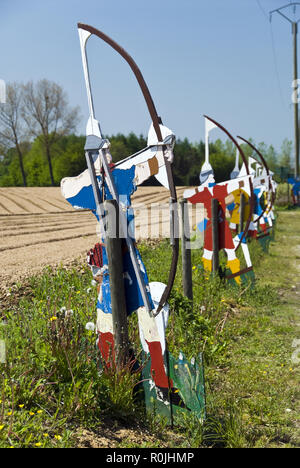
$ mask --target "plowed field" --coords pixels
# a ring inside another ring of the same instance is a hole
[[[96,221],[94,215],[88,211],[75,211],[62,197],[59,188],[0,188],[0,286],[4,286],[23,279],[39,271],[47,265],[69,264],[76,259],[85,256],[87,251],[99,240],[96,233]],[[135,224],[137,239],[146,238],[169,237],[169,192],[162,187],[139,187],[132,200],[136,215]],[[177,188],[178,198],[182,196],[184,187]],[[191,222],[196,219],[195,214]]]

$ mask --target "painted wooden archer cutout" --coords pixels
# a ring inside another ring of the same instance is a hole
[[[291,195],[293,203],[294,206],[298,206],[300,203],[300,179],[299,177],[295,178],[296,177],[291,177],[286,181],[292,186],[291,189]]]
[[[259,150],[250,142],[244,138],[239,136],[238,139],[250,146],[253,151],[259,156],[261,163],[252,155],[249,159],[250,172],[253,176],[254,196],[254,205],[253,216],[248,233],[249,237],[256,239],[259,241],[265,251],[268,251],[269,243],[273,233],[272,229],[275,221],[275,217],[273,208],[275,200],[277,183],[273,179],[273,174],[270,170],[265,159]]]
[[[250,198],[247,192],[242,188],[238,188],[231,193],[234,198],[233,202],[227,206],[227,210],[229,211],[230,215],[230,222],[229,226],[233,234],[237,236],[239,227],[242,232],[243,228],[242,224],[246,222],[249,217],[250,213]],[[235,167],[234,168],[230,175],[231,180],[238,178],[240,175],[239,163],[239,159],[240,155],[239,148],[237,148],[236,151]]]
[[[206,215],[205,223],[203,223],[204,231],[204,247],[202,260],[204,269],[210,272],[212,271],[213,245],[212,238],[212,218],[211,205],[212,199],[217,199],[219,203],[218,226],[219,251],[224,250],[227,256],[227,262],[226,266],[232,273],[225,276],[228,280],[233,280],[240,285],[242,281],[248,281],[250,277],[253,279],[253,270],[250,256],[246,240],[246,236],[252,216],[253,192],[252,182],[246,159],[241,149],[236,141],[224,127],[214,120],[205,115],[205,161],[201,169],[200,176],[200,185],[195,189],[187,189],[184,193],[184,198],[193,203],[203,203]],[[237,147],[245,165],[246,170],[246,174],[221,183],[216,184],[213,169],[209,161],[209,135],[210,131],[218,127],[227,134]],[[240,195],[242,189],[245,193],[249,201],[249,215],[243,231],[233,237],[231,232],[229,223],[226,218],[226,211],[229,206],[233,212],[235,204],[235,195]],[[241,269],[240,262],[236,255],[236,250],[241,246],[246,264],[246,268]]]
[[[175,207],[177,199],[172,173],[173,151],[175,136],[171,130],[164,126],[158,116],[148,88],[137,65],[124,49],[102,32],[88,25],[79,23],[78,27],[90,116],[87,123],[85,151],[88,169],[77,177],[63,179],[61,183],[62,194],[73,207],[91,209],[100,224],[101,240],[88,254],[88,262],[98,286],[97,319],[98,347],[106,368],[114,365],[115,340],[111,309],[111,287],[110,268],[106,246],[106,236],[105,215],[103,204],[104,200],[115,199],[119,207],[121,229],[124,237],[123,244],[123,272],[127,315],[137,312],[139,324],[140,337],[145,357],[146,366],[143,375],[147,408],[155,406],[157,410],[172,419],[173,411],[193,411],[201,418],[205,409],[204,386],[202,364],[184,362],[184,366],[188,387],[184,378],[177,375],[182,359],[176,360],[168,353],[165,336],[168,316],[168,306],[167,301],[175,278],[178,255],[179,239],[171,233],[173,252],[169,278],[167,286],[161,283],[149,283],[146,269],[136,244],[132,227],[134,214],[131,208],[131,197],[139,185],[153,175],[170,191],[173,226],[173,233],[177,231],[176,225],[178,221]],[[86,51],[86,43],[91,35],[97,36],[117,51],[130,66],[137,79],[145,99],[152,121],[148,136],[148,146],[142,151],[114,164],[109,150],[110,144],[108,140],[103,138],[99,123],[95,118]]]

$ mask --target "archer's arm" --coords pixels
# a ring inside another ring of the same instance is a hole
[[[135,186],[141,185],[141,184],[152,176],[158,174],[161,167],[165,165],[165,159],[164,154],[162,150],[158,150],[155,155],[144,162],[136,164],[135,169]]]

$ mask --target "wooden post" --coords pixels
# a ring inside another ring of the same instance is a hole
[[[211,204],[211,208],[212,236],[213,251],[212,264],[212,269],[213,273],[218,272],[219,268],[219,201],[216,199],[212,199]]]
[[[116,365],[119,370],[122,366],[126,362],[128,355],[129,342],[126,305],[123,272],[122,239],[120,238],[119,213],[119,208],[118,203],[114,200],[108,200],[104,203],[107,221],[106,240],[106,245],[108,261],[111,297],[111,302],[113,325],[113,330],[115,345]]]
[[[191,254],[191,250],[187,244],[190,240],[190,230],[188,212],[188,205],[186,200],[182,199],[180,202],[181,224],[181,238],[182,260],[182,272],[183,292],[186,297],[192,301],[193,299],[192,269]]]
[[[244,222],[245,204],[245,197],[244,193],[241,193],[240,202],[240,217],[239,228],[239,232],[242,233],[243,231],[244,226]]]

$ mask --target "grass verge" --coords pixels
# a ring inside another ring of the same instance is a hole
[[[300,211],[279,212],[275,241],[271,242],[269,254],[264,254],[257,242],[250,245],[257,280],[254,289],[227,286],[217,278],[208,278],[198,267],[193,270],[194,292],[194,306],[182,295],[180,263],[170,303],[171,315],[168,331],[169,349],[176,357],[181,350],[190,358],[204,351],[207,388],[207,421],[203,426],[191,417],[183,417],[178,427],[171,431],[166,427],[165,421],[153,415],[146,415],[137,389],[140,376],[125,368],[121,375],[101,373],[101,364],[95,345],[95,334],[84,327],[86,323],[95,321],[96,290],[91,285],[91,274],[87,268],[79,264],[70,269],[60,268],[54,271],[50,268],[26,285],[15,285],[1,308],[0,338],[6,342],[6,363],[0,364],[0,447],[71,447],[75,446],[124,447],[291,447],[300,446],[299,415],[299,367],[293,346],[294,341],[299,337],[299,314],[298,305],[300,289],[297,266],[300,225]],[[166,241],[156,244],[143,244],[139,247],[151,281],[167,281],[170,250]],[[132,344],[138,356],[139,342],[135,325],[136,318],[132,317],[130,331]],[[201,251],[193,251],[193,266],[201,263]]]

